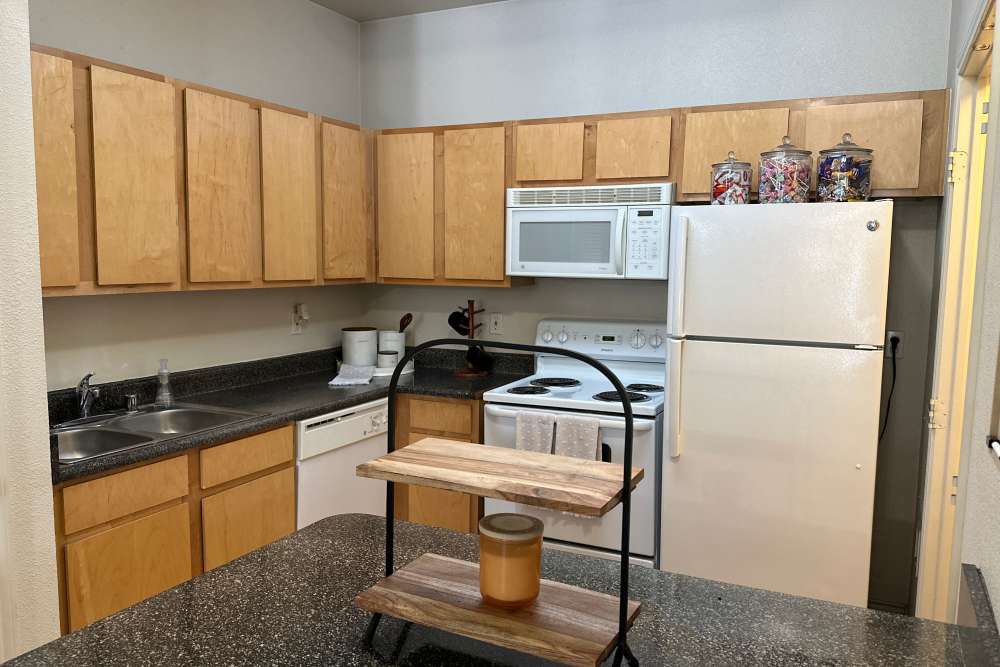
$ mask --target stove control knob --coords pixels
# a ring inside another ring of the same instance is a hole
[[[640,349],[646,345],[647,339],[645,335],[640,331],[636,330],[631,339],[631,346],[636,349]]]
[[[648,340],[652,348],[657,349],[664,344],[664,339],[659,334],[655,334]]]
[[[553,340],[553,335],[550,330],[546,330],[541,337],[543,342],[547,344]]]
[[[557,340],[561,344],[565,344],[569,339],[569,334],[564,330],[558,334]]]

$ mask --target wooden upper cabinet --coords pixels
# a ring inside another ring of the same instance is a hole
[[[681,193],[686,194],[700,194],[709,193],[711,188],[711,164],[725,160],[729,151],[734,151],[738,159],[754,164],[752,190],[756,191],[759,156],[761,152],[772,149],[781,143],[782,137],[789,132],[789,108],[764,108],[710,112],[687,113],[685,124],[684,154],[681,184]]]
[[[185,93],[186,142],[188,274],[190,282],[242,282],[253,280],[254,242],[253,235],[259,214],[254,193],[254,179],[258,178],[257,163],[251,156],[255,148],[253,112],[245,102],[186,88]]]
[[[433,279],[435,275],[434,135],[428,131],[411,133],[383,134],[378,136],[378,225],[379,275],[388,278]]]
[[[445,278],[463,280],[504,280],[505,269],[505,127],[489,127],[474,129],[450,130],[444,131],[444,212]]]
[[[806,147],[818,155],[818,151],[840,143],[844,133],[851,133],[854,142],[863,147],[874,149],[871,183],[872,189],[916,189],[920,182],[921,141],[924,106],[922,98],[811,107],[806,112]]]
[[[323,275],[325,279],[338,279],[367,278],[369,274],[370,250],[369,246],[371,226],[365,200],[365,180],[364,140],[359,130],[328,123],[322,125],[323,173],[323,232],[324,258]]]
[[[579,180],[583,178],[584,122],[525,124],[517,125],[515,131],[516,145],[515,181],[544,181]]]
[[[98,283],[104,285],[154,284],[177,282],[179,275],[178,245],[179,241],[177,186],[177,118],[175,108],[175,88],[170,84],[92,65],[91,70],[96,239]]]
[[[31,52],[34,129],[35,163],[36,171],[41,278],[41,286],[76,286],[80,281],[79,234],[77,200],[76,139],[74,124],[74,100],[73,67],[71,61],[46,54]]]
[[[318,215],[316,157],[316,133],[313,119],[282,112],[267,108],[261,108],[261,131],[264,281],[312,280],[316,279]]]
[[[671,117],[665,115],[633,118],[601,120],[597,124],[596,179],[648,177],[666,177],[669,173],[671,130]]]

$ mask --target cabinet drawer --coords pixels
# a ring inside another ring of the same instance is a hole
[[[293,427],[289,425],[279,429],[262,433],[239,440],[202,450],[200,454],[200,488],[205,489],[227,482],[291,461],[294,457],[293,434]]]
[[[472,435],[472,403],[464,401],[454,403],[410,398],[410,429],[429,431],[433,433],[445,433],[467,435]]]
[[[185,496],[188,492],[188,460],[185,455],[173,458],[64,488],[63,494],[64,533],[70,534]]]

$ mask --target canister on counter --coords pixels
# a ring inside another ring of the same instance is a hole
[[[869,199],[871,188],[871,172],[873,160],[873,149],[863,148],[854,143],[850,133],[844,133],[841,144],[819,151],[817,172],[817,198],[821,202],[865,201]]]
[[[760,160],[758,195],[760,204],[779,203],[803,203],[808,201],[812,160],[811,151],[794,146],[789,136],[784,136],[781,144],[773,150],[761,153]]]
[[[749,162],[737,161],[734,151],[729,151],[727,160],[712,165],[712,186],[711,205],[724,205],[745,204],[749,203],[752,168]]]

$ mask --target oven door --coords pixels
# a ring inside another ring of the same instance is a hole
[[[659,475],[657,470],[658,450],[662,432],[662,418],[636,418],[633,430],[633,466],[644,468],[645,477],[632,492],[630,546],[631,556],[653,559],[658,542],[659,510]],[[486,513],[513,512],[535,516],[543,521],[545,538],[587,548],[594,548],[604,551],[620,553],[621,541],[622,509],[620,504],[602,518],[580,517],[527,505],[486,498],[484,503]],[[506,407],[490,404],[485,407],[484,440],[487,444],[515,448],[516,416],[520,412],[559,414],[559,411]],[[624,418],[610,415],[583,415],[599,418],[601,422],[600,435],[605,459],[615,463],[624,463]]]
[[[593,278],[625,278],[624,240],[627,206],[586,208],[508,208],[507,213],[507,274],[514,276],[578,277]]]

